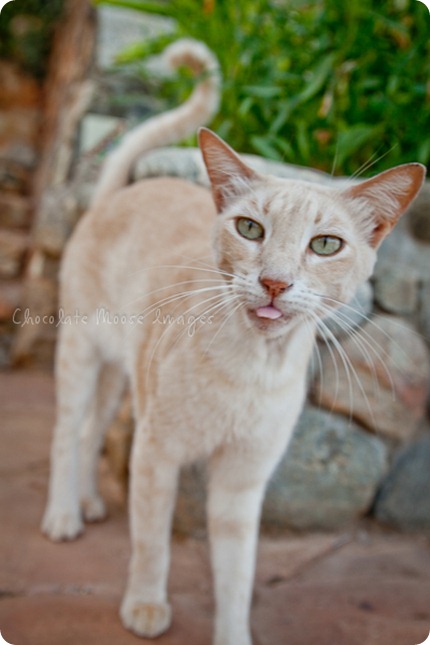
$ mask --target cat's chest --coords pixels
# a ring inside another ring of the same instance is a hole
[[[160,366],[157,378],[157,389],[151,393],[150,407],[154,414],[154,421],[163,433],[182,446],[186,445],[188,456],[197,456],[211,451],[219,444],[245,437],[267,439],[275,432],[289,431],[301,408],[305,392],[305,365],[298,366],[288,362],[288,356],[284,357],[285,361],[274,361],[259,362],[259,357],[248,352],[248,356],[238,351],[234,354],[230,352],[217,354],[215,358],[191,353],[173,355]]]

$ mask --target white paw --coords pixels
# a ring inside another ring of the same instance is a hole
[[[99,495],[94,495],[94,496],[81,499],[81,508],[83,515],[84,519],[88,522],[96,522],[105,519],[107,514],[105,504],[103,499]]]
[[[80,513],[59,511],[54,511],[48,508],[43,518],[41,528],[43,533],[53,541],[72,540],[76,538],[83,530],[83,525]]]
[[[149,638],[154,638],[165,632],[169,627],[171,623],[171,606],[167,603],[146,603],[129,601],[125,599],[122,605],[120,614],[124,626],[139,636]]]
[[[216,634],[214,640],[213,645],[253,645],[251,637],[246,630],[244,633],[231,633],[231,630],[226,630],[224,635]]]

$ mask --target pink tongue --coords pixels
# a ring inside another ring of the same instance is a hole
[[[265,318],[274,320],[277,319],[282,316],[282,312],[281,312],[276,308],[272,306],[267,306],[265,307],[261,307],[255,310],[256,315],[261,318]]]

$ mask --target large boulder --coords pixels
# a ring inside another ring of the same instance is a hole
[[[289,449],[279,465],[269,485],[263,509],[263,525],[281,528],[291,527],[296,529],[329,530],[344,526],[367,512],[371,506],[378,486],[385,474],[387,467],[387,450],[384,443],[345,418],[308,406],[303,412]]]
[[[377,519],[400,530],[430,531],[430,436],[426,436],[404,448],[397,458],[390,473],[382,484],[375,506],[374,513]]]
[[[379,316],[365,324],[356,335],[342,340],[321,352],[321,362],[314,389],[314,400],[324,407],[339,413],[354,417],[367,428],[395,440],[406,440],[411,438],[426,412],[426,401],[430,383],[430,365],[428,351],[425,343],[412,326],[399,318],[387,316]]]

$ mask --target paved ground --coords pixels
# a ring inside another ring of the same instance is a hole
[[[0,427],[1,431],[0,476],[1,531],[0,538],[0,629],[5,639],[14,645],[134,645],[151,642],[137,638],[123,630],[118,618],[118,607],[124,586],[129,549],[125,507],[106,467],[102,466],[104,492],[108,502],[110,517],[105,523],[89,526],[84,536],[71,544],[52,544],[41,535],[38,528],[46,495],[49,443],[53,419],[54,396],[52,379],[46,375],[28,372],[17,372],[12,374],[0,374]],[[387,534],[370,526],[353,531],[332,535],[291,535],[274,538],[264,537],[261,541],[252,620],[256,645],[416,645],[425,641],[430,629],[430,539]],[[156,641],[158,645],[210,645],[212,607],[210,574],[205,541],[175,538],[174,543],[170,589],[175,618],[170,632]]]

